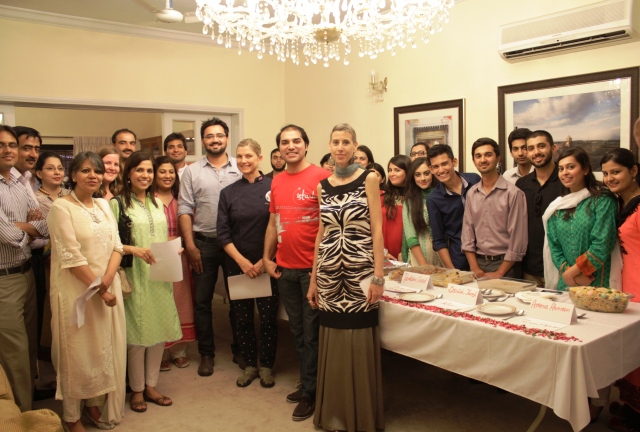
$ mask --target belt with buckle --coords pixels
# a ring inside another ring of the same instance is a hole
[[[213,236],[207,236],[199,232],[195,232],[194,235],[197,240],[207,243],[213,243],[216,241],[217,237]]]
[[[498,261],[503,260],[505,255],[504,254],[500,255],[492,256],[476,254],[477,258],[483,259],[489,261]]]
[[[18,266],[12,267],[10,268],[0,269],[0,277],[4,276],[8,276],[14,274],[21,273],[25,273],[31,269],[31,264],[30,260],[28,260],[22,264]]]

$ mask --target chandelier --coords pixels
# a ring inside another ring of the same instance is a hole
[[[227,48],[237,44],[239,55],[243,48],[257,52],[258,59],[267,53],[284,62],[289,59],[298,66],[303,58],[305,65],[322,61],[325,67],[329,67],[329,60],[344,61],[345,66],[349,64],[348,56],[354,48],[360,57],[368,56],[373,59],[386,50],[395,55],[396,49],[410,45],[415,48],[419,40],[427,44],[431,35],[442,29],[442,25],[448,21],[449,9],[453,6],[454,0],[238,0],[238,4],[233,0],[197,0],[196,17],[203,22],[203,34],[211,33],[211,38]]]

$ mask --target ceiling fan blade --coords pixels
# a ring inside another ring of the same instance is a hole
[[[151,4],[146,0],[130,0],[135,3],[136,3],[152,13],[156,13],[159,11],[156,7]]]
[[[195,13],[195,12],[184,13],[184,22],[187,23],[199,23],[200,21],[197,17]]]

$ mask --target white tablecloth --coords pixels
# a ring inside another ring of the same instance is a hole
[[[382,347],[456,373],[485,382],[552,408],[558,416],[569,421],[575,431],[582,430],[590,421],[587,396],[598,397],[597,389],[605,387],[640,366],[640,304],[632,303],[623,314],[611,314],[587,312],[587,318],[560,330],[568,335],[578,337],[582,342],[557,341],[541,337],[534,337],[520,332],[391,303],[380,302],[380,330]],[[504,303],[526,309],[525,304],[513,298]],[[560,300],[571,302],[565,293]],[[480,315],[476,310],[470,313]]]

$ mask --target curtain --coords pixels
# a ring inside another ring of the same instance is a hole
[[[75,155],[83,151],[91,151],[96,152],[102,147],[111,145],[111,141],[110,137],[100,136],[73,136],[74,144],[74,155]]]

